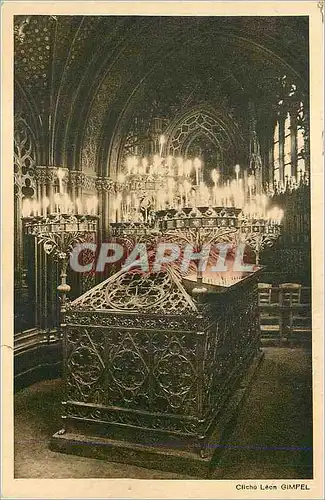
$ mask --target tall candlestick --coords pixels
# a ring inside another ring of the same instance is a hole
[[[239,178],[240,166],[237,164],[235,167],[236,180],[237,186],[239,182]]]
[[[184,175],[183,160],[183,158],[182,157],[178,157],[176,160],[176,163],[178,167],[178,176],[181,177]]]
[[[214,196],[214,198],[213,202],[215,206],[217,206],[217,202],[218,196],[217,197],[218,189],[216,184],[215,184],[213,192]]]
[[[57,176],[59,181],[59,192],[60,194],[64,192],[63,186],[63,182],[62,181],[65,175],[65,173],[63,169],[59,168],[57,172]]]
[[[82,204],[80,199],[78,197],[76,200],[75,206],[76,204],[76,212],[78,215],[82,213]]]
[[[31,204],[29,199],[24,199],[23,202],[22,207],[22,211],[23,217],[29,217],[31,214]]]
[[[249,191],[249,200],[253,199],[252,198],[252,190],[253,184],[254,180],[253,182],[253,177],[251,174],[248,178],[248,182],[247,180]]]
[[[42,212],[43,217],[46,217],[47,213],[47,209],[49,205],[50,202],[49,201],[48,197],[44,196],[42,202],[42,210],[43,214]]]
[[[59,213],[60,211],[60,195],[59,193],[55,193],[54,198],[54,211],[55,213]]]
[[[179,206],[181,210],[183,207],[183,198],[184,190],[182,186],[179,186],[180,201]]]
[[[164,135],[161,135],[159,139],[160,149],[159,148],[159,153],[160,157],[162,156],[163,148],[164,142],[165,144],[165,139]]]
[[[199,158],[195,158],[193,165],[194,163],[194,165],[196,177],[196,184],[198,187],[199,183],[199,170],[201,166],[201,162]]]

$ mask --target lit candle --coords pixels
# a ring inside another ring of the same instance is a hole
[[[263,216],[265,216],[267,203],[268,200],[266,195],[264,194],[262,195],[261,196],[261,202],[263,214]]]
[[[31,204],[32,208],[33,215],[35,216],[39,215],[39,204],[36,199],[34,199]]]
[[[31,203],[29,199],[24,199],[22,205],[22,211],[23,217],[29,217],[31,214]]]
[[[165,136],[163,135],[161,135],[159,139],[159,143],[160,147],[159,152],[160,157],[162,156],[163,146],[165,143]]]
[[[227,181],[227,183],[224,187],[224,192],[225,204],[224,206],[228,207],[230,203],[230,190],[229,181]]]
[[[168,198],[168,199],[170,207],[172,207],[173,203],[174,191],[175,183],[174,179],[170,177],[170,178],[167,179]]]
[[[163,189],[159,189],[157,195],[158,207],[161,211],[164,207],[165,199],[165,193]]]
[[[173,160],[174,160],[172,156],[169,155],[167,158],[167,161],[166,161],[168,169],[168,175],[173,176],[174,176],[174,175]]]
[[[138,160],[136,156],[133,156],[132,159],[132,167],[131,172],[136,175],[138,172]]]
[[[95,215],[97,210],[98,203],[98,199],[96,195],[93,195],[89,200],[89,213],[93,215]]]
[[[147,173],[148,161],[146,157],[145,156],[142,160],[142,170],[143,174]]]
[[[201,184],[199,188],[200,196],[200,204],[203,206],[207,206],[208,204],[209,195],[209,191],[206,185],[202,183]]]
[[[254,183],[253,176],[251,175],[248,177],[248,181],[247,181],[249,189],[249,199],[253,198],[252,197],[252,188]]]
[[[219,170],[213,169],[211,172],[211,177],[213,182],[214,182],[213,198],[213,202],[216,206],[217,200],[217,187],[220,175],[218,171]]]
[[[243,179],[239,179],[238,194],[237,203],[239,208],[241,208],[244,206],[245,200],[245,194],[243,184]]]
[[[199,158],[195,158],[194,162],[194,166],[196,175],[196,185],[199,185],[199,170],[201,166],[201,162]]]
[[[191,188],[191,183],[187,180],[186,179],[183,183],[184,190],[185,194],[185,206],[188,206],[188,195]]]
[[[224,207],[224,201],[225,187],[223,186],[220,190],[220,196],[221,206]]]
[[[61,197],[59,193],[55,193],[54,196],[54,212],[56,213],[60,213]]]
[[[125,175],[123,173],[119,173],[118,177],[117,179],[120,184],[123,184],[125,180]]]
[[[134,161],[132,157],[128,157],[126,160],[126,163],[128,175],[130,175],[132,173]]]
[[[183,159],[182,157],[178,157],[176,160],[176,163],[178,167],[178,176],[181,177],[184,175],[184,170]]]
[[[43,216],[46,217],[47,213],[47,209],[50,203],[49,198],[46,196],[44,196],[42,200],[42,208]]]
[[[82,212],[82,204],[80,199],[78,197],[76,200],[76,210],[77,214],[81,214]]]
[[[65,175],[65,173],[63,169],[59,168],[57,172],[57,176],[59,181],[59,193],[63,193],[63,183],[62,181]]]
[[[239,167],[238,163],[235,167],[236,181],[238,185],[239,179],[240,165]]]
[[[126,210],[127,214],[130,212],[131,208],[131,197],[129,194],[126,198]]]
[[[145,173],[146,168],[142,162],[138,167],[138,171],[139,175],[144,175]]]
[[[117,193],[115,201],[116,220],[116,222],[118,222],[120,218],[121,213],[122,197],[121,193]]]
[[[68,213],[68,209],[70,201],[69,197],[67,193],[63,193],[61,197],[61,209],[62,213],[66,214]]]
[[[233,206],[236,206],[238,193],[238,184],[236,180],[232,180],[230,186],[230,196],[232,200],[233,204]]]
[[[190,160],[186,160],[184,166],[184,172],[187,177],[189,177],[191,173],[193,165],[192,166],[192,161]]]
[[[155,175],[159,175],[163,173],[160,171],[161,161],[161,157],[158,155],[154,155],[153,160],[152,173]]]
[[[180,203],[180,209],[184,208],[183,207],[183,201],[184,189],[182,185],[179,186]]]

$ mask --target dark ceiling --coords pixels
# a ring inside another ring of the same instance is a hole
[[[39,146],[37,162],[41,164],[60,164],[88,170],[106,170],[107,163],[116,161],[122,141],[135,114],[153,113],[162,117],[183,112],[192,105],[207,105],[219,109],[245,133],[247,110],[247,102],[251,99],[255,102],[258,112],[257,119],[261,122],[272,112],[274,104],[279,97],[278,80],[285,74],[307,97],[308,91],[308,17],[224,17],[58,16],[16,16],[15,21],[15,70],[16,112],[26,115]]]

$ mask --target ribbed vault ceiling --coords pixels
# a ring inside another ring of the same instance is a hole
[[[156,105],[155,113],[169,114],[172,107],[175,114],[184,111],[192,104],[212,106],[223,111],[225,118],[230,117],[240,130],[245,130],[246,102],[252,97],[261,113],[259,117],[270,112],[277,92],[276,80],[285,74],[304,92],[308,93],[308,19],[296,17],[227,17],[130,17],[108,16],[104,17],[52,16],[16,16],[15,72],[17,108],[20,100],[29,103],[24,112],[30,115],[35,135],[41,143],[39,162],[105,170],[107,163],[116,161],[123,133],[127,133],[127,125],[136,112],[147,110]]]

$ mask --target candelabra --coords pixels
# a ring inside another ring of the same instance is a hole
[[[159,210],[195,205],[195,195],[197,198],[203,189],[202,162],[198,157],[193,160],[170,156],[166,158],[162,157],[162,146],[159,153],[151,157],[139,158],[135,156],[127,158],[124,169],[117,178],[115,199],[113,206],[114,210],[112,222],[138,222],[143,221],[150,224],[154,213]],[[161,138],[160,143],[165,141]]]
[[[267,195],[271,197],[279,195],[286,193],[290,193],[298,190],[304,187],[309,187],[309,173],[306,171],[300,170],[297,176],[285,176],[285,182],[279,181],[275,181],[272,183],[266,185],[266,189]]]
[[[283,211],[274,206],[267,214],[266,218],[261,217],[261,215],[255,212],[255,213],[251,211],[247,213],[243,212],[241,215],[241,225],[240,223],[241,230],[239,236],[240,241],[246,244],[254,250],[256,260],[255,262],[258,267],[260,260],[260,255],[261,251],[268,247],[271,247],[281,234],[281,222],[283,215]]]
[[[79,199],[73,200],[70,197],[64,190],[62,180],[65,172],[58,168],[59,190],[50,198],[45,196],[40,200],[35,198],[30,200],[26,198],[23,202],[22,213],[23,228],[26,235],[34,236],[37,240],[38,244],[42,244],[45,253],[60,263],[60,283],[57,288],[60,295],[61,309],[61,314],[65,312],[66,297],[71,288],[67,281],[67,268],[69,255],[75,245],[88,240],[97,232],[97,227],[98,217],[96,213],[98,204],[97,197],[93,196],[83,200]]]
[[[162,157],[162,146],[166,140],[162,137],[160,143],[160,152],[151,158],[130,157],[126,160],[125,171],[119,174],[114,205],[114,219],[111,224],[113,235],[128,241],[147,241],[152,243],[161,237],[165,241],[189,244],[199,253],[205,245],[215,242],[245,243],[255,251],[257,267],[259,263],[261,250],[273,244],[280,234],[283,211],[275,207],[269,208],[271,197],[262,192],[253,174],[248,176],[246,172],[240,177],[241,170],[239,164],[234,167],[235,178],[222,183],[220,174],[217,169],[212,170],[210,186],[203,181],[203,164],[199,158],[192,159],[168,157]],[[202,284],[204,274],[197,268],[197,281]]]

